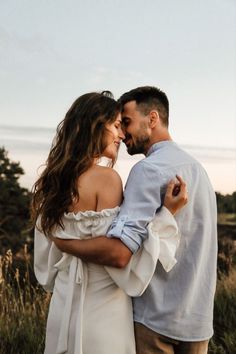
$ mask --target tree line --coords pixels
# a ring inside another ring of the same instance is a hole
[[[220,193],[216,192],[217,205],[218,213],[236,213],[236,192],[234,192],[231,194],[223,195]]]

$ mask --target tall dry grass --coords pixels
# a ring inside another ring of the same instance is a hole
[[[211,341],[210,345],[209,354],[236,354],[236,269],[234,268],[227,277],[227,275],[222,276],[218,281],[215,299],[214,314],[214,328],[215,334]]]
[[[33,275],[31,258],[26,246],[22,252],[14,257],[9,249],[4,256],[0,256],[0,354],[42,354],[44,349],[45,330],[50,294],[45,292],[37,283]],[[214,322],[215,335],[210,343],[209,350],[209,354],[236,354],[236,269],[234,268],[229,275],[223,274],[218,281],[217,290],[215,299]]]
[[[45,328],[48,306],[50,299],[50,294],[43,291],[32,277],[32,273],[31,258],[25,245],[23,252],[14,258],[10,249],[4,256],[0,256],[0,354],[39,354],[43,353],[44,344]]]

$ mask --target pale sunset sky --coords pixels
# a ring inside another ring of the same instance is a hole
[[[6,134],[5,128],[1,131],[1,127],[19,127],[18,138],[26,139],[27,127],[42,127],[55,129],[74,100],[83,93],[108,89],[118,98],[124,92],[140,85],[155,85],[167,93],[170,103],[170,131],[174,140],[181,145],[198,150],[197,157],[205,166],[215,189],[227,193],[236,190],[236,100],[236,0],[164,0],[125,0],[48,0],[36,1],[22,0],[0,1],[0,145],[5,145],[9,151],[9,155],[21,162],[26,172],[25,185],[29,186],[33,180],[33,171],[46,159],[46,152],[51,143],[48,139],[44,153],[20,150]],[[122,154],[120,164],[123,175],[127,174],[126,158]],[[208,148],[210,153],[215,150],[214,161],[204,161]],[[201,160],[201,153],[204,149],[205,157]]]

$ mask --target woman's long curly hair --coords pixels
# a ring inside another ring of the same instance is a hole
[[[46,162],[46,166],[40,177],[33,186],[33,194],[31,211],[32,221],[35,226],[40,215],[40,229],[46,236],[50,236],[54,228],[58,226],[64,228],[62,220],[63,215],[75,201],[79,201],[78,182],[78,178],[93,165],[95,158],[100,158],[106,146],[105,138],[106,134],[106,124],[111,123],[115,121],[120,110],[120,106],[114,99],[112,95],[108,90],[101,93],[92,92],[82,95],[73,103],[62,122],[58,125],[55,138],[54,138],[50,152]]]

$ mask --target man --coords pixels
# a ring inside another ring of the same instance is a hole
[[[169,108],[169,102],[165,93],[154,87],[147,86],[134,89],[120,97],[120,101],[123,107],[122,118],[126,137],[124,141],[130,154],[144,153],[147,157],[135,165],[130,173],[124,193],[124,199],[119,215],[113,224],[109,232],[110,238],[102,237],[94,240],[78,241],[59,241],[57,245],[64,251],[75,255],[85,260],[101,264],[123,267],[127,264],[132,254],[138,250],[147,236],[147,223],[151,221],[162,202],[162,198],[167,182],[177,174],[182,176],[188,187],[189,201],[186,207],[180,211],[176,218],[181,234],[181,241],[176,255],[177,263],[171,272],[166,273],[159,262],[150,285],[141,297],[133,299],[136,342],[137,346],[137,354],[163,353],[202,354],[207,353],[208,341],[213,333],[212,324],[214,295],[216,280],[217,241],[216,222],[216,206],[215,195],[205,171],[198,162],[180,148],[172,141],[168,130]],[[110,248],[116,248],[117,252],[109,253]],[[73,242],[78,242],[76,248]]]

